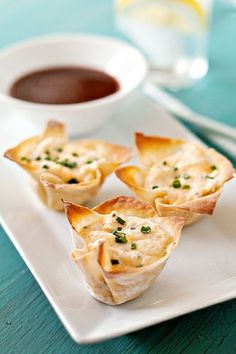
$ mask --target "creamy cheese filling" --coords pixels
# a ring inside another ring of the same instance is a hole
[[[162,203],[169,204],[177,204],[185,201],[192,200],[207,195],[216,191],[220,185],[220,172],[218,167],[209,159],[204,150],[191,144],[186,144],[174,154],[166,157],[160,162],[152,166],[149,171],[145,180],[144,187],[150,189],[155,190],[157,199]]]
[[[124,267],[142,267],[156,261],[165,255],[167,247],[173,241],[173,237],[168,234],[163,225],[160,224],[157,219],[126,216],[115,211],[107,215],[102,216],[101,220],[95,222],[83,228],[80,231],[88,246],[88,250],[90,250],[97,246],[98,241],[103,240],[108,245],[109,253],[109,266]]]
[[[76,183],[92,181],[96,176],[96,171],[100,163],[105,162],[105,159],[102,155],[102,149],[97,145],[93,147],[91,145],[88,147],[71,142],[72,143],[66,143],[62,138],[49,137],[51,138],[44,139],[29,155],[25,157],[31,165],[36,166],[45,171],[47,171],[59,176],[68,183]]]

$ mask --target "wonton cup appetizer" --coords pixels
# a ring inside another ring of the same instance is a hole
[[[160,137],[156,136],[146,136],[141,133],[136,133],[136,143],[142,168],[135,166],[128,166],[119,168],[116,172],[117,177],[125,183],[140,199],[148,202],[156,208],[159,216],[169,216],[174,215],[186,217],[186,224],[194,223],[202,214],[212,214],[223,187],[224,183],[233,177],[233,168],[229,160],[211,148],[206,148],[196,144],[186,141]]]
[[[42,135],[25,140],[15,147],[5,152],[4,156],[14,161],[27,171],[33,178],[34,187],[41,201],[50,208],[57,210],[63,210],[63,204],[61,199],[67,200],[76,203],[83,203],[95,195],[106,177],[108,175],[121,164],[129,160],[131,156],[131,149],[100,140],[84,140],[67,142],[65,126],[59,122],[50,121]]]
[[[114,305],[123,303],[139,296],[152,284],[163,268],[171,252],[176,246],[179,240],[182,227],[185,219],[181,217],[172,217],[160,218],[152,206],[144,202],[139,201],[131,197],[120,196],[114,199],[108,200],[91,210],[85,207],[65,202],[66,215],[73,229],[73,237],[75,248],[72,253],[72,257],[82,272],[85,281],[93,297],[107,304]]]

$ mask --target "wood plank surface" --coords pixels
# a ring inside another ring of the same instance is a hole
[[[192,354],[205,353],[214,354],[219,353],[225,354],[236,353],[236,300],[229,301],[137,332],[101,343],[90,345],[77,345],[69,336],[61,324],[52,308],[28,269],[3,230],[0,227],[0,354],[14,353],[18,354],[39,353],[131,353],[176,354],[181,353]],[[115,26],[111,0],[69,0],[0,0],[0,47],[28,37],[54,32],[68,31],[97,33],[122,37]],[[215,9],[210,42],[210,71],[207,77],[191,89],[176,93],[176,95],[198,112],[211,116],[223,122],[236,126],[236,101],[235,97],[236,75],[235,65],[236,61],[236,9],[229,6],[229,2],[217,0]]]
[[[73,342],[58,319],[54,311],[26,266],[5,233],[1,229],[0,237],[0,353],[77,353],[156,353],[160,354],[175,353],[207,353],[211,354],[220,353],[224,354],[231,353],[236,353],[236,300],[230,301],[174,319],[158,325],[117,338],[96,344],[86,345],[79,345]]]

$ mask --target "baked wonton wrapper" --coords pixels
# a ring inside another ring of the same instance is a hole
[[[194,223],[202,214],[212,214],[223,187],[224,183],[233,177],[233,167],[229,160],[211,148],[206,148],[191,142],[155,136],[146,136],[141,133],[136,133],[136,145],[138,150],[141,167],[135,166],[127,166],[116,170],[117,177],[123,181],[140,199],[148,202],[156,208],[159,216],[169,216],[174,215],[186,217],[186,224]]]
[[[29,173],[33,178],[33,185],[41,201],[50,208],[57,210],[63,210],[63,206],[62,199],[81,204],[95,195],[106,177],[108,175],[121,164],[129,160],[131,156],[131,149],[100,140],[83,140],[67,142],[65,127],[63,124],[54,121],[50,121],[42,135],[33,137],[22,142],[15,147],[5,152],[4,156],[14,161]]]
[[[139,201],[131,197],[120,196],[102,203],[92,210],[82,206],[65,202],[65,209],[67,217],[72,227],[73,240],[75,248],[72,253],[72,257],[80,270],[92,296],[105,303],[115,305],[123,303],[139,296],[152,284],[163,268],[171,252],[176,246],[179,240],[182,227],[185,219],[181,217],[170,217],[160,218],[152,206],[144,202]]]

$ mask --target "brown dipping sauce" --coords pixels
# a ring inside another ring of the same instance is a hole
[[[90,101],[108,96],[118,91],[120,86],[116,79],[104,72],[84,67],[59,67],[55,68],[50,68],[30,73],[20,78],[14,83],[10,89],[10,95],[18,99],[35,103],[50,104],[72,104]]]

